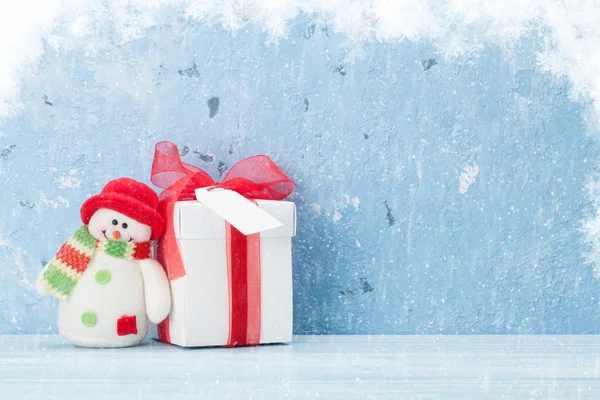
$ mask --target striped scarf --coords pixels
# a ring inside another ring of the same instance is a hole
[[[151,242],[134,243],[105,239],[96,239],[88,232],[88,227],[84,225],[76,231],[74,235],[68,239],[66,243],[62,245],[55,257],[51,260],[41,278],[41,282],[51,294],[60,299],[66,298],[74,288],[89,264],[94,252],[98,249],[115,258],[131,260],[141,260],[151,258]]]

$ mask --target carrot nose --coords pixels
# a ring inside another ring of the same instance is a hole
[[[113,231],[112,235],[115,240],[119,240],[119,239],[121,235],[119,231]]]

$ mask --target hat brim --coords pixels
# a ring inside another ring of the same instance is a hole
[[[164,225],[164,220],[158,211],[131,197],[122,194],[111,192],[113,193],[101,193],[90,198],[82,204],[80,211],[82,222],[87,226],[92,216],[98,209],[105,208],[113,210],[125,215],[143,224],[151,227],[152,231],[152,235],[151,240],[157,240],[162,233]]]

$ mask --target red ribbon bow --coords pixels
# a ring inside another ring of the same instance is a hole
[[[180,200],[195,200],[194,189],[203,187],[214,186],[225,188],[236,192],[247,198],[269,200],[282,200],[291,194],[296,185],[267,155],[258,155],[244,159],[234,165],[220,183],[215,182],[205,171],[192,165],[181,161],[177,147],[172,142],[163,141],[156,144],[151,174],[151,182],[158,187],[165,189],[160,195],[160,199],[163,204]]]
[[[221,182],[215,182],[204,170],[181,161],[177,147],[169,141],[163,141],[156,144],[151,174],[151,183],[164,189],[159,196],[159,209],[166,222],[166,229],[158,243],[156,256],[165,269],[170,281],[185,276],[185,269],[179,250],[174,229],[173,216],[175,202],[195,199],[195,189],[209,186],[225,188],[236,192],[249,199],[282,200],[293,192],[295,184],[267,155],[253,156],[240,161],[232,167]],[[246,286],[248,290],[238,290],[230,296],[230,311],[231,325],[228,346],[251,344],[258,344],[260,328],[260,315],[249,315],[253,310],[260,309],[260,265],[259,251],[261,235],[257,234],[246,237],[227,223],[228,241],[231,245],[228,250],[228,270],[231,291],[238,285]],[[167,318],[159,327],[159,335],[165,342],[170,342]],[[254,296],[248,292],[255,287]],[[253,273],[247,270],[255,265]],[[259,322],[252,324],[246,323],[251,320]],[[231,311],[236,310],[235,315]]]

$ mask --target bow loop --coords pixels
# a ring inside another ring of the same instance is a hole
[[[258,155],[247,158],[235,164],[226,175],[222,183],[228,189],[233,190],[248,198],[268,200],[282,200],[291,194],[294,190],[295,184],[267,155]]]
[[[193,192],[195,188],[209,186],[215,183],[213,179],[204,171],[199,168],[181,161],[179,152],[177,148],[172,142],[166,141],[161,141],[156,144],[150,179],[153,184],[163,189],[159,196],[161,204],[161,209],[167,203],[179,200],[188,200],[195,199]]]

